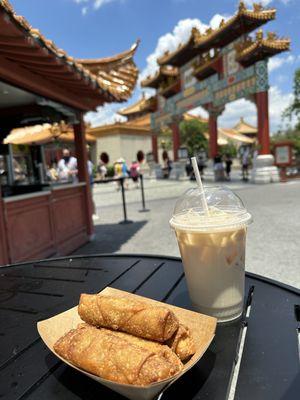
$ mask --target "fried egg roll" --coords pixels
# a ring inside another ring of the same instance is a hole
[[[168,346],[164,344],[137,337],[123,332],[116,331],[112,331],[105,328],[98,328],[106,332],[114,335],[129,342],[130,343],[150,351],[162,357],[168,361],[175,366],[177,365],[180,370],[182,367],[182,363],[178,357],[172,349]]]
[[[176,316],[172,311],[165,307],[157,306],[153,306],[143,302],[122,297],[82,294],[80,298],[78,309],[79,314],[82,320],[92,325],[99,327],[105,327],[113,330],[126,332],[136,336],[156,341],[163,342],[171,338],[178,328],[179,324]]]
[[[196,351],[196,349],[194,341],[192,337],[189,329],[185,326],[181,324],[179,324],[179,328],[178,329],[172,337],[166,343],[182,361],[184,361],[191,357]]]
[[[105,379],[119,383],[145,386],[173,376],[179,371],[178,365],[173,365],[164,358],[153,352],[130,343],[122,338],[91,326],[85,325],[80,325],[77,329],[69,331],[55,343],[54,350],[62,357],[81,369]]]

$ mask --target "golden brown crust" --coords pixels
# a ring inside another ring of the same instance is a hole
[[[122,297],[81,294],[78,311],[81,318],[86,322],[95,326],[104,327],[129,333],[134,335],[140,337],[161,342],[168,340],[178,328],[179,324],[175,314],[167,308],[159,306],[150,306],[143,302]]]
[[[179,371],[182,367],[182,363],[178,357],[171,348],[167,345],[141,338],[122,332],[116,331],[112,331],[105,328],[99,328],[106,332],[114,335],[129,342],[130,343],[150,351],[162,357],[172,364],[173,366],[177,366]]]
[[[170,346],[170,347],[182,361],[186,360],[192,356],[196,351],[196,349],[194,341],[189,330],[185,325],[179,324],[179,327],[175,334],[167,341],[168,346]]]
[[[76,366],[105,379],[124,384],[131,384],[145,386],[171,377],[181,370],[177,365],[173,365],[164,358],[146,349],[135,345],[122,338],[112,334],[103,329],[99,329],[82,323],[76,330],[72,330],[57,341],[54,346],[54,349],[58,354],[72,363]]]

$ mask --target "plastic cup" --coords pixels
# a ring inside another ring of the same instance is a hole
[[[190,297],[194,308],[201,313],[216,317],[220,323],[236,319],[242,314],[243,308],[245,272],[245,250],[247,227],[252,220],[251,215],[247,212],[241,199],[229,189],[224,187],[205,187],[204,192],[210,215],[203,209],[200,188],[190,189],[181,196],[176,203],[173,215],[170,221],[170,225],[175,231],[182,259]]]

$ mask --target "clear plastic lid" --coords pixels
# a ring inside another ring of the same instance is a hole
[[[202,231],[223,229],[249,225],[252,221],[252,217],[247,211],[240,197],[227,187],[204,187],[204,193],[209,211],[208,216],[202,206],[200,188],[192,188],[186,191],[177,201],[175,205],[173,216],[170,221],[171,228],[196,231]]]

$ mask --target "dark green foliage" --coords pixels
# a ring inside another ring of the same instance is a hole
[[[187,147],[189,155],[192,156],[198,152],[202,149],[208,150],[208,142],[204,135],[204,133],[208,131],[208,126],[206,122],[202,122],[197,119],[193,119],[188,121],[182,121],[180,124],[180,130],[181,144]]]
[[[287,107],[283,114],[283,117],[291,119],[293,115],[295,115],[297,119],[296,129],[300,131],[300,68],[295,71],[294,79],[293,92],[294,97],[293,101],[289,107]]]

